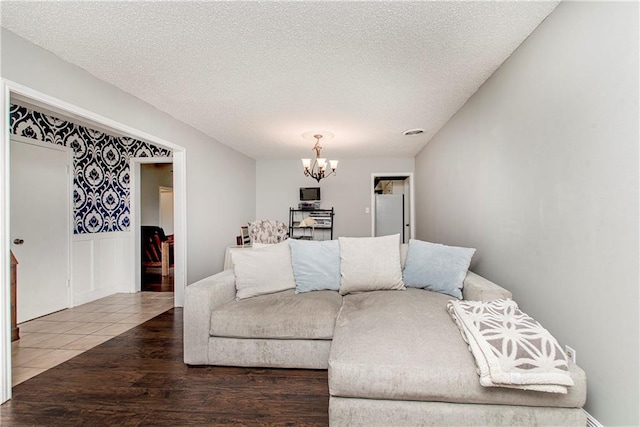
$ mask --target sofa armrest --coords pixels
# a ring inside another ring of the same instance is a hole
[[[512,299],[512,293],[498,285],[470,271],[469,270],[464,281],[463,288],[463,299],[465,300],[488,301],[496,299]]]
[[[212,311],[224,304],[233,300],[236,294],[234,270],[227,270],[208,277],[186,287],[183,313],[184,323],[184,362],[191,365],[208,364],[208,344],[210,332],[210,324]]]

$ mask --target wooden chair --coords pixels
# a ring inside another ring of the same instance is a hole
[[[250,238],[248,226],[241,226],[241,233],[240,238],[241,236],[240,243],[242,244],[238,245],[244,247],[248,246],[251,246],[251,238]]]
[[[162,276],[169,276],[170,272],[170,268],[174,266],[173,253],[173,235],[165,236],[164,231],[161,227],[153,226],[142,226],[141,241],[142,239],[142,265],[143,269],[160,267]]]

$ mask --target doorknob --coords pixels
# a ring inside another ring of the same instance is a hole
[[[14,239],[13,243],[17,245],[21,245],[25,242],[24,241],[23,239],[16,238],[18,239]]]

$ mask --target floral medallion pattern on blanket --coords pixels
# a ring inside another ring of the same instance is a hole
[[[464,339],[468,344],[478,366],[481,385],[505,387],[560,393],[567,393],[566,387],[574,384],[570,376],[566,356],[555,338],[535,320],[520,310],[516,302],[508,298],[490,301],[450,301],[447,307],[452,317],[460,329]]]

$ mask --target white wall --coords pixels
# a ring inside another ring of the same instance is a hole
[[[131,250],[131,243],[132,235],[128,232],[112,232],[108,233],[77,234],[72,237],[72,250],[73,256],[71,274],[73,293],[73,307],[119,292],[130,292],[132,287],[131,280],[134,263],[134,255]]]
[[[365,208],[371,207],[371,173],[383,173],[414,172],[414,158],[361,158],[359,159],[340,159],[337,175],[325,178],[318,183],[311,178],[303,176],[301,159],[271,160],[256,160],[256,218],[267,219],[276,219],[288,224],[289,208],[299,206],[299,187],[321,187],[322,208],[335,208],[334,229],[334,238],[342,236],[360,237],[371,236],[371,213],[365,213]]]
[[[255,217],[255,161],[115,87],[96,78],[85,71],[32,44],[2,28],[2,77],[78,106],[186,148],[187,222],[187,284],[222,270],[225,246],[234,244],[238,225]],[[226,185],[230,176],[233,176],[233,186]]]
[[[586,371],[588,380],[587,410],[604,425],[639,425],[639,263],[638,84],[638,3],[562,2],[558,7],[445,126],[416,158],[417,238],[478,248],[471,268],[511,290],[523,309],[542,323],[563,344],[571,345],[577,352],[578,364]]]
[[[173,183],[172,164],[140,164],[141,181],[140,183],[141,221],[141,225],[149,225],[160,226],[160,187],[166,187],[173,188]],[[165,231],[166,235],[172,233]]]

